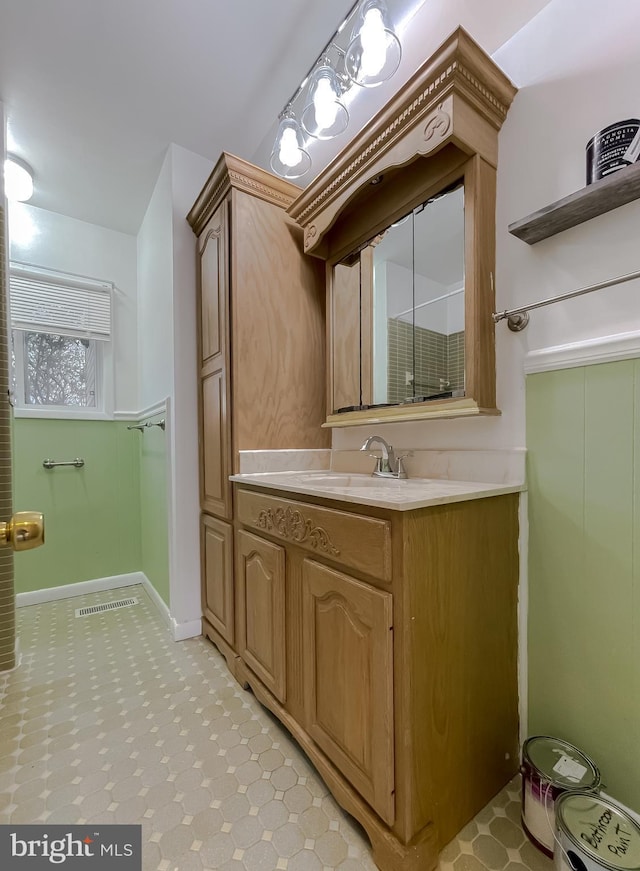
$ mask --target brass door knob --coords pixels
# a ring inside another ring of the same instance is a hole
[[[0,547],[10,546],[15,551],[19,551],[31,549],[41,546],[44,542],[44,518],[42,513],[34,511],[24,511],[15,513],[8,523],[0,522]]]

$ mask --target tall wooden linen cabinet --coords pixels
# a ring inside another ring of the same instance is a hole
[[[240,451],[328,448],[331,434],[323,428],[325,406],[325,354],[324,273],[322,264],[303,254],[302,231],[284,211],[299,194],[300,188],[236,157],[223,153],[187,218],[197,237],[198,279],[198,348],[201,544],[203,631],[224,655],[234,675],[238,640],[234,586],[233,497],[228,475],[240,471]]]

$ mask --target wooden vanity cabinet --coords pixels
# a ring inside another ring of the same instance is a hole
[[[238,635],[234,573],[235,550],[233,528],[234,507],[229,475],[239,471],[240,451],[328,448],[331,435],[323,429],[325,392],[325,324],[324,277],[316,262],[304,255],[302,232],[285,211],[301,189],[225,152],[219,160],[187,218],[197,237],[197,356],[198,366],[202,592],[203,630],[224,654],[232,671],[238,654],[238,643],[257,645],[255,664],[258,668],[260,639]],[[269,664],[274,669],[272,690],[278,689],[277,661]],[[253,584],[257,563],[249,571]]]
[[[518,545],[518,493],[404,511],[395,511],[235,484],[236,536],[247,567],[236,560],[236,583],[243,588],[237,621],[253,642],[242,649],[237,675],[292,733],[316,767],[339,803],[363,825],[372,842],[374,858],[383,871],[431,871],[439,852],[518,770],[517,621]],[[273,678],[275,662],[283,665],[275,690]],[[262,625],[256,629],[256,614],[261,615]]]

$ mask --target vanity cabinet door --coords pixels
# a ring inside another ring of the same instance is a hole
[[[392,595],[369,586],[353,578],[310,559],[305,559],[303,566],[303,665],[306,727],[309,734],[342,773],[388,825],[394,822],[394,756]]]
[[[285,548],[242,530],[237,533],[237,560],[236,564],[239,614],[239,652],[244,661],[278,700],[284,701],[286,693],[285,600]]]
[[[215,518],[203,514],[201,528],[202,590],[202,601],[204,617],[229,644],[234,645],[234,620],[235,616],[233,582],[233,530],[231,525]]]

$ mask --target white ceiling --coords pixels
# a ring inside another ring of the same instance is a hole
[[[127,232],[136,234],[145,211],[168,143],[173,142],[215,161],[222,149],[249,156],[293,89],[352,4],[352,0],[269,0],[232,0],[0,0],[0,94],[8,119],[8,149],[25,158],[37,174],[33,205]]]
[[[351,6],[353,0],[236,0],[224,3],[219,0],[0,0],[0,101],[4,102],[8,129],[8,149],[26,160],[35,170],[35,206],[128,233],[138,232],[168,144],[173,142],[214,161],[224,149],[267,166],[278,113]],[[404,35],[403,65],[392,81],[366,95],[368,102],[352,112],[351,131],[359,129],[456,25],[462,24],[491,54],[551,0],[389,0],[397,21],[401,11],[420,6]],[[314,175],[345,143],[323,144],[314,155]]]

